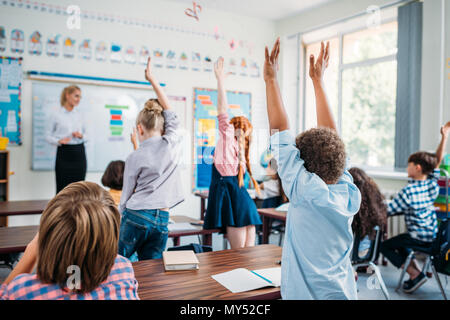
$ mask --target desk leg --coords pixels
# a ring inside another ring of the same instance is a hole
[[[268,244],[269,238],[271,221],[272,219],[265,216],[263,216],[263,236],[262,243],[264,244]]]
[[[206,208],[206,199],[202,198],[201,199],[201,207],[200,220],[204,220],[204,216]]]
[[[204,245],[206,245],[211,246],[212,244],[212,234],[206,234],[202,236],[203,240],[204,241],[202,241]]]
[[[179,246],[180,244],[180,237],[173,237],[173,242],[174,246]]]

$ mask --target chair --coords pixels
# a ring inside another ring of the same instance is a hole
[[[449,219],[441,220],[439,227],[438,233],[436,238],[430,247],[421,249],[417,248],[415,250],[411,251],[406,260],[400,276],[400,278],[396,290],[397,291],[400,289],[404,276],[409,265],[414,256],[415,252],[419,252],[427,256],[422,272],[425,273],[427,272],[430,266],[431,266],[434,276],[437,282],[444,300],[447,300],[446,294],[444,290],[437,271],[435,265],[435,257],[439,252],[440,248],[441,240],[448,227]]]
[[[373,228],[376,232],[375,239],[371,241],[370,247],[367,253],[364,257],[359,257],[359,247],[361,240],[359,236],[354,236],[354,239],[352,253],[352,264],[355,270],[359,267],[370,267],[374,270],[383,293],[386,299],[389,301],[390,297],[386,287],[380,271],[378,267],[375,263],[378,258],[380,250],[379,250],[381,242],[382,233],[380,228],[381,227],[377,226]]]

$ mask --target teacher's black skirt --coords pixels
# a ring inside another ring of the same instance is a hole
[[[57,152],[55,166],[57,193],[65,187],[71,183],[79,181],[84,181],[85,179],[87,167],[87,163],[84,144],[79,144],[75,145],[62,145],[57,148]]]

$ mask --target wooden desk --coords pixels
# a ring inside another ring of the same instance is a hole
[[[174,246],[180,246],[180,237],[184,236],[197,235],[202,235],[202,244],[207,245],[212,245],[212,234],[217,233],[221,231],[220,229],[212,229],[206,230],[201,226],[192,226],[196,229],[181,230],[169,231],[169,237],[173,238]],[[175,215],[169,217],[176,223],[180,223],[185,222],[189,223],[193,222],[197,222],[200,220],[195,219],[185,216],[179,216]]]
[[[28,215],[33,214],[41,214],[44,210],[49,200],[26,200],[24,201],[8,201],[0,202],[0,216]]]
[[[285,211],[276,211],[275,208],[259,208],[258,212],[262,218],[263,226],[263,237],[262,242],[263,244],[267,244],[269,239],[269,237],[272,221],[274,219],[279,220],[285,222],[286,220],[287,212]]]
[[[206,206],[206,200],[208,199],[209,191],[200,192],[198,191],[193,193],[195,194],[193,195],[200,197],[201,207],[200,216],[200,220],[204,220],[204,218],[206,211],[207,207]]]
[[[25,251],[27,245],[34,237],[38,231],[39,226],[21,226],[17,227],[0,227],[0,254],[21,252]]]
[[[281,259],[281,248],[274,245],[259,245],[259,246],[237,249],[210,252],[197,254],[199,262],[199,270],[177,271],[165,272],[162,259],[157,259],[134,262],[133,265],[135,276],[139,284],[138,289],[139,297],[143,300],[198,300],[213,299],[222,300],[237,299],[241,300],[246,299],[281,299],[280,288],[266,288],[245,292],[237,293],[233,293],[211,278],[212,275],[232,270],[238,268],[245,268],[252,270],[280,266],[275,263]]]

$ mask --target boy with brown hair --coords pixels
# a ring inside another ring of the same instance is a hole
[[[282,269],[281,294],[283,299],[357,299],[356,284],[350,257],[353,241],[353,234],[351,228],[353,217],[359,210],[361,195],[346,167],[345,147],[337,132],[322,83],[323,73],[328,64],[329,54],[329,43],[325,48],[323,42],[316,64],[312,55],[310,59],[310,76],[313,81],[316,97],[316,110],[318,127],[304,132],[295,139],[289,131],[289,121],[282,100],[277,78],[278,58],[280,43],[278,38],[270,55],[267,49],[264,70],[264,79],[266,83],[267,108],[271,133],[271,149],[278,164],[278,172],[281,178],[284,190],[290,201],[286,225],[286,233],[282,256]]]
[[[437,181],[439,174],[439,165],[443,159],[445,146],[447,141],[450,130],[450,121],[440,128],[441,140],[435,153],[421,151],[411,154],[408,159],[407,173],[410,180],[407,186],[402,189],[388,204],[388,216],[404,214],[405,222],[408,232],[396,236],[383,242],[381,246],[381,252],[392,264],[398,268],[403,267],[407,257],[411,251],[417,248],[429,248],[437,234],[438,229],[436,213],[434,209],[434,203],[439,193],[439,187]],[[411,276],[409,280],[405,281],[403,288],[404,292],[411,293],[421,286],[427,279],[424,273],[419,270],[416,263],[413,259],[405,271]]]
[[[123,300],[139,299],[137,292],[137,283],[130,261],[117,254],[119,237],[120,217],[117,207],[108,192],[95,183],[89,182],[77,182],[69,185],[57,194],[48,204],[42,215],[38,233],[28,245],[21,259],[0,288],[0,300],[33,300],[37,299],[52,300],[84,300],[88,299],[115,300]],[[37,265],[36,274],[31,274]]]

